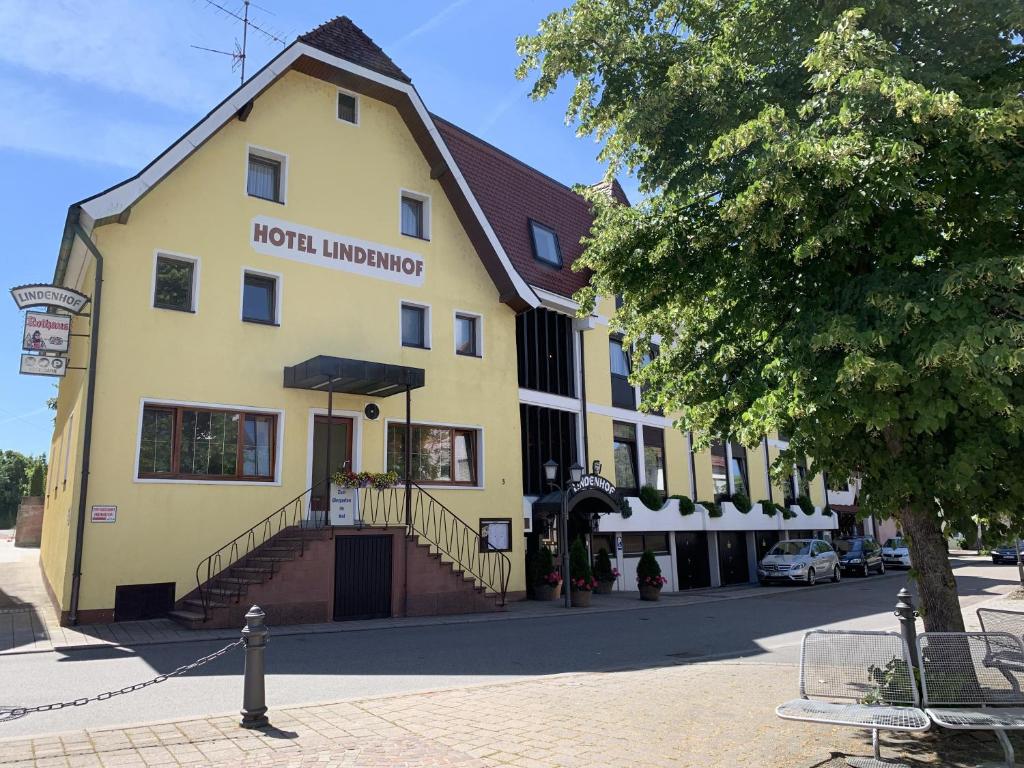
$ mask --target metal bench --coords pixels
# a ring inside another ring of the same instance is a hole
[[[895,768],[904,764],[883,760],[880,754],[879,731],[926,731],[931,723],[919,705],[920,700],[911,670],[909,650],[900,634],[888,632],[814,630],[805,634],[801,646],[799,697],[777,707],[776,714],[785,719],[869,729],[872,733],[873,758],[846,757],[847,764],[856,768]]]
[[[969,633],[924,633],[918,636],[918,653],[924,709],[934,724],[944,728],[958,730],[992,730],[1003,748],[1006,768],[1014,767],[1014,752],[1005,731],[1024,729],[1024,693],[1021,689],[1021,676],[1024,672],[1020,662],[1024,655],[1024,647],[1020,637],[1010,633],[973,632]]]
[[[980,608],[976,611],[982,632],[991,633],[1008,633],[1024,640],[1024,613],[1019,612],[985,608]],[[988,663],[999,663],[1016,664],[1024,668],[1024,656],[1017,655],[1013,650],[1006,648],[1004,643],[1000,648],[990,650]]]

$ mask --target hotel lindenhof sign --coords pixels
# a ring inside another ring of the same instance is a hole
[[[425,264],[421,255],[401,249],[366,241],[260,215],[252,220],[249,236],[253,249],[264,254],[413,286],[423,285]]]
[[[11,288],[11,294],[20,310],[32,307],[48,307],[65,312],[26,312],[23,333],[23,353],[20,358],[19,374],[62,377],[66,374],[69,360],[67,356],[71,332],[72,314],[80,314],[89,300],[88,296],[62,286],[43,284],[34,284]]]

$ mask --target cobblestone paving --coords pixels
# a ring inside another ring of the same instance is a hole
[[[241,730],[233,716],[116,729],[84,731],[32,739],[0,740],[0,765],[9,768],[152,766],[257,766],[261,768],[300,766],[359,766],[367,768],[424,768],[428,766],[554,768],[605,766],[675,768],[758,766],[772,768],[830,768],[845,765],[839,754],[870,755],[869,735],[846,729],[781,721],[774,716],[774,705],[795,694],[796,668],[786,664],[720,662],[608,673],[571,674],[523,681],[270,711],[273,728],[263,732]],[[991,734],[965,734],[883,738],[884,755],[903,758],[915,766],[974,766],[981,759],[995,759],[1001,754]]]

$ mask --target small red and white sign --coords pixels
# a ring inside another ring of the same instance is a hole
[[[111,505],[95,505],[91,507],[91,522],[96,523],[115,523],[117,514],[117,506]]]
[[[69,348],[69,337],[71,330],[71,315],[34,312],[26,312],[23,336],[23,350],[39,352],[67,352]]]

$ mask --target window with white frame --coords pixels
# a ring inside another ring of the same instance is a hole
[[[401,344],[405,347],[424,349],[430,349],[430,332],[429,328],[430,314],[428,307],[411,303],[403,302],[400,310]]]
[[[402,235],[428,240],[430,236],[430,212],[429,197],[413,192],[403,190],[401,194],[400,213],[400,230]]]
[[[160,253],[156,255],[154,282],[153,307],[188,312],[195,312],[197,263],[195,259]]]
[[[279,324],[279,279],[275,276],[246,270],[243,274],[242,307],[242,320],[246,322],[274,325]]]
[[[284,203],[285,195],[286,162],[284,156],[270,151],[250,148],[248,159],[247,182],[247,195],[278,203]]]
[[[358,124],[358,97],[354,94],[339,90],[337,104],[337,118],[341,121],[353,124]]]
[[[457,312],[455,316],[454,326],[455,350],[458,355],[476,357],[482,357],[482,340],[481,336],[482,326],[482,320],[479,315]]]

